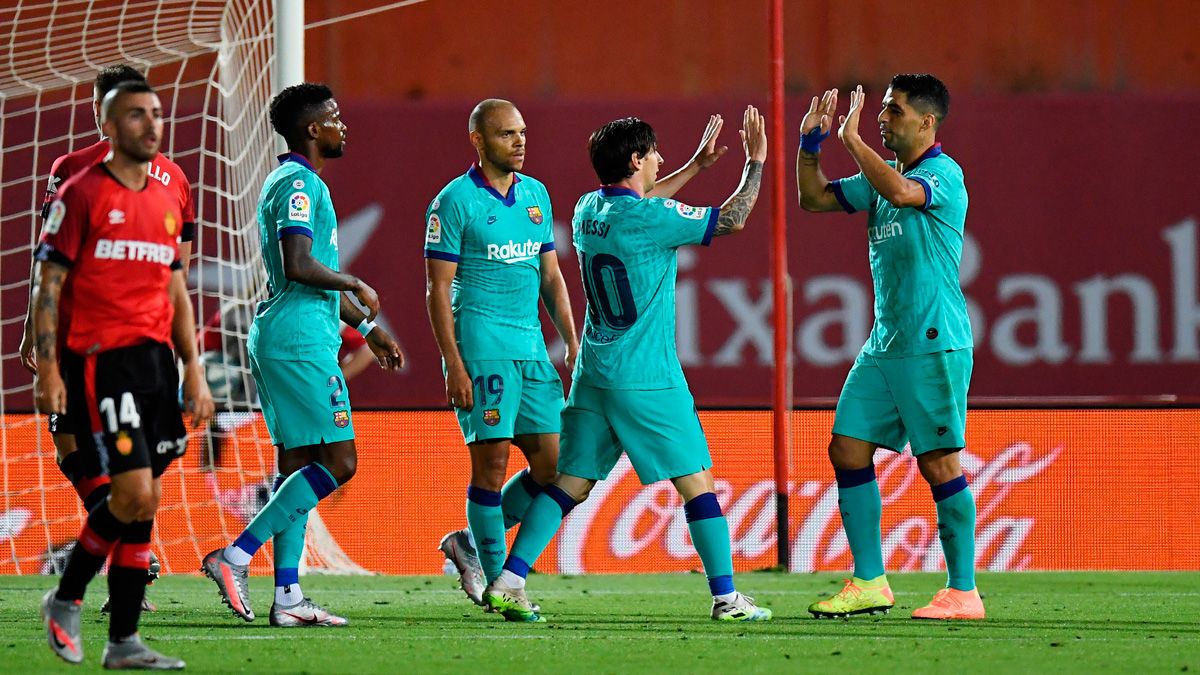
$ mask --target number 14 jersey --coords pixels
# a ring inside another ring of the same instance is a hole
[[[573,377],[574,382],[603,389],[664,389],[687,385],[676,352],[675,289],[677,270],[677,247],[710,243],[717,222],[718,208],[690,206],[672,199],[640,198],[636,192],[627,188],[605,187],[582,196],[576,206],[572,223],[574,245],[578,253],[587,303],[581,351]]]

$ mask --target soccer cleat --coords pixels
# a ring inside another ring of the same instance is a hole
[[[809,611],[815,618],[842,618],[854,615],[887,613],[894,605],[894,596],[885,580],[877,584],[857,578],[844,579],[845,585],[841,591],[827,599],[812,603],[809,607]]]
[[[280,627],[332,627],[349,625],[347,619],[329,612],[309,599],[305,598],[294,606],[286,607],[273,603],[270,611],[269,622],[271,626]]]
[[[714,597],[711,615],[713,620],[744,622],[769,621],[773,615],[770,609],[756,606],[754,599],[737,592],[733,601],[724,601]]]
[[[248,622],[253,621],[255,616],[249,601],[248,576],[248,566],[233,565],[226,560],[223,554],[224,548],[219,548],[207,554],[203,560],[201,571],[216,583],[220,595],[224,603],[231,608],[234,614]]]
[[[145,597],[143,597],[142,604],[142,612],[154,612],[157,610],[156,606]],[[108,614],[111,610],[111,597],[107,597],[99,611],[103,614]]]
[[[151,585],[160,578],[161,568],[161,563],[155,554],[151,550],[150,557],[149,566],[147,570],[147,586]],[[154,611],[153,609],[148,611]]]
[[[448,533],[442,538],[439,547],[447,559],[453,563],[459,574],[460,586],[471,601],[477,605],[486,607],[483,598],[483,593],[485,585],[484,576],[476,551],[472,546],[467,531],[463,529]]]
[[[985,618],[985,610],[977,589],[966,591],[949,588],[943,588],[937,592],[929,604],[914,611],[911,617],[915,619],[954,620],[976,620]]]
[[[77,664],[83,661],[83,644],[80,625],[81,601],[62,601],[55,598],[56,589],[52,589],[44,595],[41,605],[41,613],[46,631],[49,645],[56,655],[69,663]]]
[[[516,588],[503,585],[499,578],[490,584],[483,593],[483,599],[487,606],[489,611],[500,613],[507,621],[533,623],[541,623],[546,621],[538,611],[534,610],[527,597],[523,588]]]
[[[143,644],[138,635],[135,634],[120,642],[108,642],[103,652],[102,663],[105,669],[169,670],[181,670],[185,668],[185,662],[177,658],[166,656],[151,649]]]

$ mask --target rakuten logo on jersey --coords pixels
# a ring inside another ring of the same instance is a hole
[[[136,240],[113,240],[101,239],[97,241],[94,257],[98,259],[106,259],[156,263],[169,266],[175,261],[175,249],[171,246]]]
[[[502,245],[492,244],[487,245],[487,256],[489,260],[499,260],[507,264],[529,260],[536,257],[540,252],[542,244],[531,240],[519,243],[511,240],[507,243]]]

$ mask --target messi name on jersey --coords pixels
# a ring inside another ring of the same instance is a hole
[[[489,260],[497,260],[509,264],[533,259],[539,255],[542,243],[530,239],[523,242],[515,242],[511,240],[504,244],[487,244],[487,256]]]

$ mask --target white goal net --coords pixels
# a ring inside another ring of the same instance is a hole
[[[274,164],[274,141],[268,121],[274,48],[271,0],[10,0],[0,4],[0,269],[0,461],[3,497],[0,503],[0,574],[54,572],[63,561],[63,549],[76,538],[85,513],[71,486],[55,466],[53,446],[43,418],[32,409],[32,375],[21,366],[18,350],[28,301],[30,253],[40,229],[39,209],[53,159],[99,140],[92,112],[93,80],[101,67],[125,63],[144,71],[162,100],[167,123],[161,151],[180,165],[193,185],[198,227],[189,280],[200,325],[208,322],[205,359],[220,414],[211,429],[192,432],[187,455],[173,464],[164,477],[162,505],[156,523],[154,547],[166,572],[195,572],[202,554],[234,538],[267,497],[274,470],[273,450],[255,406],[255,396],[243,353],[253,305],[262,295],[264,284],[254,210],[259,188]],[[364,572],[338,546],[318,517],[311,520],[306,558],[311,571]],[[257,556],[255,572],[270,570],[270,556]]]

